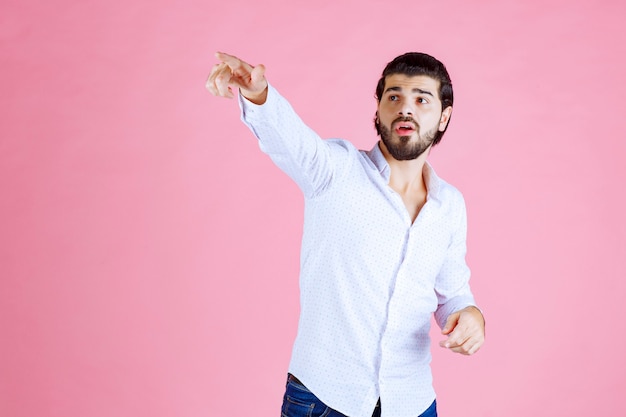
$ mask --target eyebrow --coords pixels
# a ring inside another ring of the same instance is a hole
[[[430,91],[424,90],[417,88],[413,88],[411,92],[416,93],[428,95],[432,97],[434,97],[433,95]],[[394,87],[390,87],[386,89],[384,93],[386,93],[390,91],[400,91],[402,90],[401,87],[395,86]]]

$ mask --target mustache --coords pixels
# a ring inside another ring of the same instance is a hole
[[[393,121],[391,125],[393,126],[394,125],[401,122],[409,122],[413,124],[417,129],[419,129],[419,125],[412,117],[408,116],[400,116]]]

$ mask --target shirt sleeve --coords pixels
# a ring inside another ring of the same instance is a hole
[[[319,194],[329,186],[338,165],[337,154],[346,153],[340,146],[333,146],[332,142],[322,140],[319,136],[303,122],[290,105],[272,86],[268,84],[268,93],[266,102],[261,105],[257,105],[247,100],[240,93],[239,100],[241,111],[241,119],[250,129],[259,141],[260,149],[271,157],[274,163],[296,182],[306,197],[312,197]]]
[[[436,280],[435,289],[438,300],[438,307],[435,313],[435,318],[440,328],[443,328],[449,315],[466,307],[471,306],[475,306],[475,301],[469,286],[470,270],[465,261],[466,251],[467,219],[465,203],[459,192],[458,199],[455,204],[456,220],[451,242],[448,248],[444,262]]]

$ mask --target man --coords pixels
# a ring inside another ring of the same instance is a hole
[[[437,415],[430,366],[430,316],[433,312],[445,338],[439,345],[454,352],[471,355],[480,348],[484,340],[484,319],[474,302],[469,286],[469,270],[465,262],[466,244],[466,213],[463,198],[459,191],[439,178],[426,160],[431,147],[440,141],[451,117],[453,100],[452,85],[444,65],[430,55],[410,52],[394,59],[385,68],[376,90],[378,105],[374,125],[381,139],[370,151],[361,151],[345,140],[323,140],[303,123],[285,99],[266,81],[263,65],[254,67],[231,55],[217,53],[218,64],[214,66],[207,82],[208,90],[216,96],[234,97],[232,87],[238,88],[242,119],[257,137],[262,150],[299,185],[305,196],[305,214],[300,273],[301,311],[297,336],[294,344],[282,410],[284,417],[316,416],[383,417],[431,417]]]

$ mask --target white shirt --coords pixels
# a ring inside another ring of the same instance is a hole
[[[302,122],[286,100],[270,85],[266,104],[256,105],[240,97],[243,121],[258,138],[261,149],[300,186],[305,198],[305,210],[300,272],[301,312],[289,370],[326,405],[350,417],[370,417],[379,398],[382,405],[382,417],[416,417],[429,407],[435,398],[430,367],[430,317],[433,312],[439,326],[443,326],[449,314],[475,303],[468,285],[470,273],[465,261],[466,245],[466,212],[463,198],[459,191],[439,178],[428,163],[424,168],[428,200],[413,223],[400,196],[389,187],[390,168],[377,144],[370,152],[357,150],[351,143],[340,139],[323,140]]]

